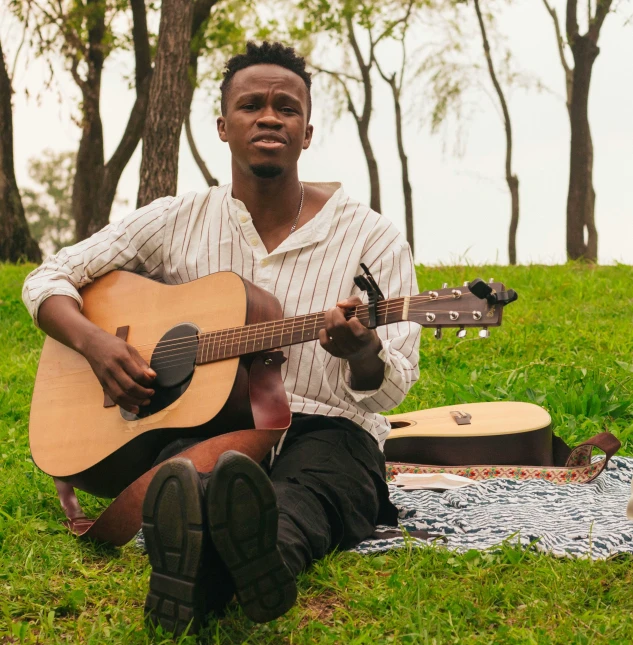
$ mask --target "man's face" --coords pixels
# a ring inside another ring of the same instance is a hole
[[[302,78],[286,68],[270,64],[260,64],[251,66],[236,73],[231,82],[226,99],[226,114],[218,118],[217,125],[220,139],[228,143],[235,163],[243,170],[265,178],[275,177],[296,166],[301,150],[309,148],[314,128],[308,124],[308,91]]]

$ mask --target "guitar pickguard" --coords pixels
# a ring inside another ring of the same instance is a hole
[[[158,342],[153,352],[150,362],[150,367],[156,372],[157,376],[152,386],[155,392],[149,405],[141,406],[138,415],[120,408],[121,415],[125,420],[130,421],[146,418],[166,408],[178,399],[188,388],[194,373],[196,356],[198,349],[198,339],[199,329],[191,323],[184,323],[171,328]]]

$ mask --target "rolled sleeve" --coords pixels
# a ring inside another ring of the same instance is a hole
[[[41,304],[51,295],[64,295],[73,298],[82,309],[83,303],[79,290],[98,277],[116,269],[122,269],[159,277],[162,263],[161,249],[165,224],[164,215],[174,198],[166,197],[155,201],[115,223],[110,224],[86,240],[64,249],[46,259],[43,264],[28,275],[24,284],[22,294],[23,300],[34,322],[38,326],[38,314]]]

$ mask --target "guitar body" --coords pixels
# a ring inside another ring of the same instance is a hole
[[[552,441],[551,419],[546,410],[534,404],[519,402],[487,402],[448,406],[389,416],[392,430],[385,443],[384,450],[387,461],[401,463],[444,466],[497,465],[550,466],[554,464]]]
[[[142,418],[126,415],[115,405],[106,406],[103,390],[87,361],[79,354],[51,338],[46,338],[41,356],[32,400],[29,431],[31,454],[37,466],[46,473],[96,495],[112,497],[151,467],[160,450],[172,440],[183,437],[207,437],[235,430],[255,427],[249,393],[249,373],[252,357],[238,357],[194,366],[192,377],[176,389],[176,398],[162,409]],[[127,342],[136,348],[148,363],[156,346],[170,329],[187,323],[204,332],[282,318],[281,306],[274,296],[230,272],[221,272],[177,286],[169,286],[125,271],[113,271],[81,290],[84,316],[107,332],[115,334],[118,329],[127,327]],[[288,405],[279,370],[272,369],[265,374],[273,380],[267,387],[266,401],[272,408],[267,421],[289,418]]]

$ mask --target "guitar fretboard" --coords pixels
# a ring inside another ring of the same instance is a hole
[[[202,364],[295,344],[317,340],[319,332],[325,325],[325,311],[295,317],[203,333],[199,336],[196,363]],[[380,301],[377,306],[377,325],[381,326],[405,320],[409,298],[404,297]],[[359,321],[367,327],[369,323],[368,305],[360,305],[353,309],[347,310],[346,318],[358,317]]]

